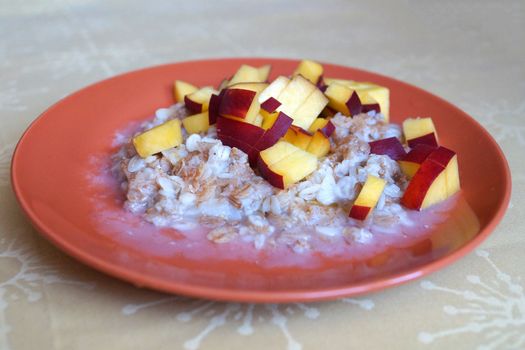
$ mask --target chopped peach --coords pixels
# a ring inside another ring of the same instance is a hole
[[[255,125],[234,119],[219,116],[217,120],[217,136],[222,142],[222,143],[231,147],[236,147],[250,156],[253,152],[257,151],[252,147],[263,135],[265,131],[261,128]]]
[[[217,94],[217,91],[212,87],[208,86],[200,89],[192,93],[185,96],[184,101],[187,108],[194,113],[200,113],[208,110],[209,102],[212,94]]]
[[[274,186],[280,188],[287,188],[292,184],[301,180],[313,172],[317,167],[317,158],[313,155],[300,149],[295,146],[284,141],[280,141],[273,146],[261,152],[259,156],[258,167],[263,177]]]
[[[252,121],[255,119],[259,111],[259,105],[256,99],[256,92],[244,89],[228,88],[224,92],[219,108],[219,113],[221,116],[245,119]]]
[[[421,164],[436,148],[425,144],[416,144],[404,157],[398,160],[398,164],[405,175],[410,179],[415,175]]]
[[[277,118],[270,128],[267,129],[259,140],[254,144],[254,148],[258,151],[264,150],[272,146],[278,142],[287,131],[291,125],[293,120],[285,114],[279,111]],[[249,163],[255,167],[257,159],[252,156]]]
[[[259,103],[263,103],[272,97],[276,99],[286,87],[289,83],[290,81],[287,77],[283,76],[279,76],[270,84],[268,86],[265,90],[260,93],[259,98]]]
[[[264,117],[263,122],[261,126],[263,129],[267,130],[273,125],[277,118],[279,114],[279,112],[267,113],[263,112],[265,111],[261,109],[261,113],[263,116]]]
[[[236,119],[248,123],[254,123],[260,111],[260,105],[258,101],[258,95],[269,85],[265,83],[237,83],[221,91],[218,114],[228,118]]]
[[[271,70],[271,65],[267,64],[269,65],[260,66],[262,67],[257,68],[259,77],[259,80],[257,81],[263,82],[267,81]]]
[[[189,116],[181,120],[184,127],[189,134],[204,132],[208,130],[209,126],[209,116],[207,111],[198,114]]]
[[[317,62],[310,60],[302,60],[292,75],[301,75],[308,80],[314,84],[317,84],[322,76],[323,72],[323,66]]]
[[[219,109],[222,97],[223,97],[225,89],[220,91],[219,95],[213,94],[211,95],[209,103],[209,107],[208,111],[209,117],[209,125],[211,125],[215,124],[217,119],[219,116]]]
[[[295,120],[294,113],[306,100],[310,95],[317,87],[309,81],[301,76],[300,75],[294,76],[290,82],[279,95],[276,99],[282,104],[277,110],[281,111],[290,116]]]
[[[299,127],[292,125],[288,130],[283,138],[285,141],[289,142],[297,147],[301,149],[306,150],[312,139],[312,134],[305,130]]]
[[[389,118],[390,98],[390,93],[388,88],[373,83],[367,82],[358,82],[350,80],[343,79],[327,78],[323,78],[324,83],[328,86],[332,84],[338,84],[346,87],[352,90],[356,91],[360,99],[365,101],[371,98],[378,103],[380,111],[385,117],[387,122]],[[363,102],[363,104],[367,105],[367,102]],[[341,113],[345,114],[342,110]]]
[[[271,165],[285,158],[289,155],[297,150],[298,148],[290,143],[285,141],[279,141],[271,147],[271,150],[265,150],[260,153],[260,157],[266,165]]]
[[[296,109],[291,116],[294,120],[293,124],[300,127],[304,129],[308,129],[316,118],[321,112],[328,103],[328,99],[324,95],[319,89],[315,88],[313,91],[306,99],[299,108]]]
[[[437,147],[438,145],[438,138],[437,133],[431,118],[407,118],[403,123],[403,130],[405,138],[408,144],[411,148],[418,144],[426,144],[430,146]]]
[[[353,85],[356,82],[352,80],[351,80],[335,78],[325,77],[323,77],[323,81],[327,86],[332,84],[335,83],[342,85],[349,86],[349,87]]]
[[[284,188],[286,188],[295,183],[303,179],[317,169],[317,158],[313,155],[302,150],[298,150],[286,158],[270,166],[270,169],[275,173],[283,176]]]
[[[460,190],[459,174],[458,167],[457,154],[451,150],[441,146],[432,152],[427,158],[445,167],[446,179],[447,197],[454,194]]]
[[[356,87],[356,89],[361,98],[363,98],[367,95],[374,99],[379,104],[380,108],[380,112],[385,116],[385,120],[388,122],[389,118],[390,102],[390,93],[388,88],[377,85],[370,83],[360,83],[364,85],[361,87]]]
[[[389,156],[392,160],[398,160],[402,159],[406,156],[406,152],[401,143],[396,137],[387,138],[375,141],[369,142],[370,150],[371,154],[385,155]]]
[[[308,152],[314,155],[319,158],[326,156],[330,150],[330,142],[326,135],[319,130],[314,133],[314,134],[311,138],[311,140],[306,150]]]
[[[182,143],[182,138],[181,121],[178,119],[173,119],[146,131],[136,136],[131,140],[138,154],[143,158],[179,145]]]
[[[243,64],[229,81],[228,86],[233,85],[237,83],[248,82],[260,82],[265,81],[260,79],[260,74],[258,69],[254,67],[247,65]]]
[[[259,96],[261,92],[265,90],[269,85],[268,83],[262,82],[242,82],[240,83],[233,84],[228,87],[228,88],[235,89],[243,89],[253,91],[257,93],[257,96]]]
[[[452,151],[443,147],[439,147],[432,152],[423,162],[411,180],[401,200],[402,204],[411,209],[421,210],[438,203],[446,199],[459,190],[459,178],[456,154]]]
[[[318,130],[322,132],[326,137],[330,137],[333,132],[335,131],[335,127],[333,123],[328,119],[324,118],[316,118],[308,130],[311,134]]]
[[[247,154],[249,159],[250,165],[256,166],[258,156],[260,151],[272,146],[284,135],[292,123],[292,119],[283,113],[279,114],[272,126],[267,130],[255,125],[233,119],[221,117],[217,118],[217,134],[219,139],[226,145],[238,148]]]
[[[276,111],[277,109],[281,104],[278,100],[272,97],[271,97],[261,104],[261,109],[269,113],[272,113]]]
[[[349,216],[355,219],[360,220],[365,220],[369,215],[375,207],[381,196],[383,192],[386,185],[386,181],[385,180],[372,175],[369,175],[362,188],[351,209]]]
[[[346,86],[338,83],[333,83],[329,85],[324,93],[329,100],[328,105],[330,108],[347,116],[351,115],[349,110],[347,106],[347,101],[349,101],[354,91]]]
[[[176,102],[183,102],[185,96],[195,92],[199,89],[195,86],[189,83],[179,80],[175,80],[174,85],[174,98]]]

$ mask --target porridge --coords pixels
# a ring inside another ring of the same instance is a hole
[[[207,240],[219,245],[234,242],[244,242],[260,249],[285,246],[295,253],[316,251],[316,242],[353,245],[371,243],[377,231],[387,231],[404,224],[411,225],[410,213],[433,205],[446,199],[459,190],[456,154],[440,145],[431,118],[407,119],[402,127],[388,122],[388,89],[369,83],[359,83],[347,80],[322,78],[317,62],[303,61],[292,78],[278,77],[271,84],[265,83],[270,68],[242,66],[232,78],[222,83],[218,92],[209,87],[198,89],[179,81],[175,91],[176,105],[158,110],[154,118],[142,124],[132,137],[124,141],[112,158],[113,170],[125,195],[124,209],[159,227],[172,227],[189,234],[197,228],[205,230]]]

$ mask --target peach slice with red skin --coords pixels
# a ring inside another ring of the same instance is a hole
[[[216,94],[211,95],[209,103],[209,109],[210,125],[215,123],[219,115],[249,123],[257,124],[257,122],[262,122],[262,120],[257,120],[260,110],[260,106],[257,100],[257,95],[269,85],[266,83],[257,82],[255,83],[237,83],[226,89],[222,89],[218,95]],[[245,90],[239,94],[237,91],[232,92],[231,90]],[[224,109],[221,113],[221,107],[224,103]],[[248,110],[244,109],[248,106]],[[234,113],[232,114],[225,114],[227,113]],[[224,100],[226,95],[226,100]]]
[[[186,95],[188,95],[195,92],[200,89],[198,89],[198,87],[184,81],[179,80],[175,80],[174,85],[174,98],[176,102],[183,102]]]
[[[219,94],[220,95],[213,94],[211,95],[209,103],[209,108],[208,112],[209,118],[209,124],[212,125],[216,123],[217,119],[219,116],[219,109],[221,100],[224,95],[225,90],[221,90]]]
[[[290,79],[284,76],[279,76],[260,93],[259,97],[259,101],[261,104],[268,100],[268,99],[272,97],[276,99],[286,87],[290,82]]]
[[[310,133],[314,133],[319,130],[321,132],[327,137],[330,137],[335,130],[335,126],[329,119],[321,118],[316,118],[308,130]]]
[[[296,109],[291,115],[294,120],[294,125],[298,126],[304,129],[308,129],[316,118],[318,117],[324,108],[328,104],[328,100],[322,92],[316,87],[313,91],[306,99],[299,108]]]
[[[360,82],[344,79],[340,79],[325,77],[323,80],[324,89],[327,89],[329,85],[334,83],[348,87],[350,89],[354,90],[358,93],[359,97],[364,104],[367,104],[367,102],[363,102],[364,99],[366,101],[370,98],[377,102],[379,105],[379,109],[384,116],[386,121],[390,120],[389,119],[390,99],[390,92],[388,88],[373,83],[367,82]],[[367,112],[368,107],[362,112]]]
[[[276,187],[283,189],[288,187],[292,184],[301,180],[313,172],[317,167],[317,158],[313,155],[285,141],[279,141],[274,145],[260,152],[257,164],[259,171],[263,177],[271,184]]]
[[[438,140],[438,136],[432,120],[431,118],[407,118],[403,123],[403,132],[408,145],[412,148],[417,144],[426,144],[430,146],[436,147],[439,145]]]
[[[145,131],[138,135],[132,138],[132,142],[135,148],[140,157],[145,158],[156,153],[160,152],[179,145],[182,143],[182,138],[181,121],[178,119],[172,119],[162,124]]]
[[[259,102],[266,105],[263,109],[268,112],[279,111],[283,112],[294,119],[294,124],[307,130],[313,121],[321,112],[328,102],[328,100],[320,90],[313,84],[302,76],[297,74],[291,80],[283,76],[277,78],[263,91],[259,94]]]
[[[283,112],[293,118],[294,117],[294,113],[306,100],[310,95],[317,87],[308,80],[303,77],[299,75],[298,76],[294,76],[282,91],[276,98],[281,104],[278,110]]]
[[[269,98],[261,104],[261,109],[267,112],[268,113],[272,113],[276,111],[277,109],[281,104],[278,100],[273,97],[271,97]]]
[[[387,138],[375,141],[369,142],[370,150],[370,154],[385,155],[389,156],[392,160],[399,160],[405,157],[406,153],[400,141],[395,137]]]
[[[403,172],[407,177],[411,179],[417,171],[423,162],[437,147],[430,146],[426,144],[416,144],[403,158],[398,160],[398,164]]]
[[[287,131],[292,124],[293,119],[280,111],[275,121],[269,129],[264,132],[260,139],[256,142],[254,147],[260,151],[272,146],[279,141],[279,140]]]
[[[444,147],[439,147],[427,156],[411,180],[400,202],[409,209],[421,210],[438,203],[446,199],[455,193],[460,189],[459,177],[457,161],[457,156],[454,152]]]
[[[320,63],[310,60],[302,60],[292,75],[301,75],[308,80],[314,84],[318,84],[323,74],[323,67]]]
[[[360,97],[357,91],[354,91],[349,99],[346,104],[350,112],[351,116],[357,115],[363,113],[367,113],[371,111],[376,111],[377,113],[381,112],[380,105],[374,99],[367,95],[363,95]]]
[[[263,122],[261,126],[262,128],[266,130],[270,128],[274,123],[277,119],[278,116],[280,112],[276,112],[270,113],[264,112],[261,108],[261,113],[263,116]]]
[[[275,145],[259,153],[257,161],[257,167],[262,177],[275,187],[280,188],[284,188],[284,180],[283,175],[273,172],[270,168],[271,165],[276,163],[284,159],[297,150],[298,148],[289,143],[284,141],[278,141]]]
[[[229,88],[225,89],[220,99],[218,110],[218,115],[228,118],[237,119],[247,123],[253,123],[257,117],[260,107],[256,99],[257,92],[245,89],[235,89]]]
[[[370,214],[377,204],[383,192],[386,185],[386,181],[378,177],[371,175],[369,175],[366,180],[349,213],[349,217],[353,218],[357,220],[365,220]]]
[[[419,144],[423,144],[435,147],[439,146],[438,145],[438,143],[436,135],[433,131],[432,133],[427,134],[407,141],[408,146],[412,148]]]
[[[237,139],[249,145],[251,145],[258,141],[264,133],[264,129],[249,123],[245,123],[240,121],[220,116],[217,120],[217,134],[218,138],[222,141],[223,137],[228,137],[232,138]]]
[[[457,156],[455,152],[447,148],[441,146],[439,147],[429,155],[427,159],[431,160],[439,164],[445,168],[446,186],[447,197],[451,196],[460,190],[459,174],[459,170],[458,165]]]
[[[343,85],[337,83],[333,83],[328,85],[324,93],[329,100],[328,107],[333,110],[341,113],[347,116],[352,116],[347,106],[347,101],[349,101],[352,95],[353,91],[349,88]]]
[[[185,105],[191,112],[195,113],[199,113],[204,112],[208,110],[209,102],[212,94],[216,94],[217,92],[213,87],[207,86],[192,93],[188,94],[184,96],[184,101]]]
[[[312,134],[305,130],[299,127],[292,125],[287,131],[283,138],[286,141],[304,150],[306,150],[312,139]]]
[[[258,82],[254,83],[236,83],[221,91],[218,114],[225,117],[230,118],[249,123],[255,124],[260,111],[260,105],[258,101],[258,96],[268,85],[267,83]]]
[[[292,123],[292,119],[283,113],[279,113],[278,117],[271,127],[267,130],[252,124],[242,122],[237,120],[221,117],[217,118],[217,134],[219,139],[226,145],[233,147],[237,147],[248,155],[250,164],[255,167],[259,152],[275,144],[286,132]]]
[[[352,88],[346,85],[341,84],[337,82],[333,82],[326,88],[325,93],[329,100],[328,106],[333,109],[347,116],[353,116],[362,113],[366,113],[373,110],[377,112],[381,112],[381,104],[365,91],[361,91],[355,88]]]
[[[254,114],[253,110],[252,105],[255,100],[256,92],[254,91],[243,89],[233,89],[229,88],[225,90],[220,102],[219,111],[219,115],[226,117],[230,117],[244,119],[250,114],[248,113]]]

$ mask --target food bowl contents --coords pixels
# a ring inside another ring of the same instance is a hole
[[[296,252],[315,251],[315,242],[320,240],[344,244],[366,244],[375,231],[413,225],[410,216],[414,209],[424,215],[428,208],[444,201],[460,190],[457,154],[439,143],[438,135],[431,118],[407,118],[401,126],[389,123],[389,89],[373,83],[326,77],[321,63],[303,59],[291,76],[280,75],[268,82],[271,66],[253,67],[243,64],[231,78],[222,80],[217,89],[211,86],[198,87],[177,79],[174,84],[174,106],[158,110],[154,118],[146,122],[114,156],[114,168],[126,197],[125,208],[157,226],[176,228],[189,235],[196,230],[206,230],[206,237],[215,244],[240,241],[252,243],[260,249],[286,245]]]

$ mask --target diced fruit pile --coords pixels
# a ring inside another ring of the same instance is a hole
[[[179,145],[183,142],[182,126],[188,134],[206,132],[211,125],[216,124],[217,135],[223,144],[240,149],[248,155],[250,165],[273,186],[284,189],[308,176],[318,168],[318,159],[327,155],[331,148],[330,137],[335,130],[330,118],[338,112],[350,117],[362,113],[374,111],[383,115],[388,122],[389,114],[389,89],[372,83],[324,77],[322,64],[309,60],[302,60],[291,76],[279,76],[268,83],[271,66],[267,65],[257,68],[243,64],[230,79],[224,79],[217,90],[210,86],[199,88],[189,83],[178,80],[174,82],[174,97],[176,102],[183,102],[188,111],[193,114],[180,120],[171,120],[134,137],[133,142],[139,156],[145,157]],[[407,208],[420,210],[443,200],[459,190],[459,182],[457,158],[454,152],[439,145],[436,131],[430,118],[405,119],[403,130],[407,146],[394,137],[370,142],[371,154],[386,155],[398,162],[401,169],[411,180],[401,201]],[[386,184],[385,180],[369,175],[350,211],[350,217],[364,221],[374,209],[382,194]]]
[[[445,200],[460,190],[459,172],[457,157],[455,152],[438,144],[438,136],[431,118],[408,118],[403,123],[403,134],[410,150],[406,154],[405,149],[399,140],[393,137],[380,140],[369,143],[371,154],[387,155],[392,159],[397,161],[401,169],[410,181],[401,200],[401,204],[410,209],[421,210]],[[376,185],[373,191],[367,191],[364,196],[367,200],[367,205],[374,207],[379,198],[383,188]],[[356,209],[355,214],[350,216],[361,220],[364,210]],[[367,186],[370,177],[365,183],[362,193]],[[356,200],[355,206],[360,203]],[[362,196],[361,192],[358,199]]]

